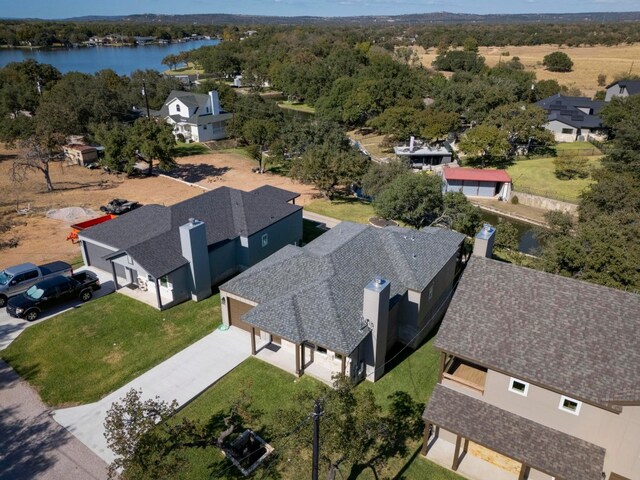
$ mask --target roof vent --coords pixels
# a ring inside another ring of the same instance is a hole
[[[384,282],[383,278],[379,276],[376,276],[374,279],[374,283],[379,286],[380,284],[381,286]]]
[[[413,259],[416,259],[417,257],[418,256],[414,253],[412,256]]]
[[[189,218],[189,223],[193,225],[194,225],[196,221],[195,218]]]

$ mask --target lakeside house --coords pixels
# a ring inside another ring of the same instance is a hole
[[[592,138],[599,141],[606,140],[608,132],[601,119],[599,113],[605,105],[605,101],[598,101],[583,97],[573,97],[556,94],[535,103],[547,112],[547,122],[544,127],[553,133],[556,142],[564,142],[587,141]]]
[[[412,168],[425,170],[437,166],[449,164],[453,161],[453,152],[446,142],[443,146],[433,146],[415,139],[414,137],[411,137],[409,145],[399,146],[394,147],[394,152],[397,158],[405,160],[409,163]]]
[[[426,426],[422,454],[467,475],[471,472],[479,479],[513,478],[543,480],[640,480],[640,351],[637,332],[640,307],[639,295],[493,260],[474,253],[466,267],[434,342],[434,347],[440,351],[439,382],[432,394],[423,415]],[[509,473],[474,456],[474,451],[511,467]]]

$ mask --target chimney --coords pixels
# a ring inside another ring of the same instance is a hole
[[[363,305],[362,316],[363,314],[363,327],[371,328],[371,343],[367,345],[365,352],[365,358],[367,379],[374,382],[384,374],[384,366],[386,357],[389,314],[390,282],[380,277],[377,277],[364,288]]]
[[[211,112],[214,116],[220,114],[220,106],[219,99],[217,91],[210,91],[209,94]]]
[[[409,151],[412,153],[414,150],[414,146],[415,140],[414,136],[410,136],[410,140]]]
[[[496,229],[489,224],[484,224],[483,227],[478,234],[476,234],[475,238],[473,251],[473,255],[488,258],[492,258],[492,253],[494,244],[495,236]]]
[[[189,289],[191,297],[195,302],[204,299],[212,294],[209,258],[206,234],[206,227],[204,223],[193,218],[190,218],[188,223],[179,227],[180,239],[182,255],[189,263],[190,274]]]

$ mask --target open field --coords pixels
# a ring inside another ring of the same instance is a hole
[[[507,61],[514,56],[518,56],[526,69],[535,72],[538,80],[555,79],[561,84],[579,88],[584,95],[592,97],[597,91],[603,88],[597,85],[597,75],[602,74],[607,75],[607,83],[612,82],[616,76],[628,73],[633,66],[632,73],[640,74],[640,43],[631,45],[580,47],[559,47],[555,45],[523,46],[491,47],[479,47],[479,54],[486,58],[486,64],[493,67],[501,61]],[[561,51],[569,55],[574,64],[573,71],[565,73],[550,72],[544,69],[542,62],[544,56],[555,51]],[[431,62],[436,58],[436,49],[430,49],[426,52],[421,47],[417,51],[423,64],[427,67],[431,67]],[[504,52],[509,52],[509,56],[502,56]]]
[[[189,301],[162,312],[131,298],[116,293],[92,301],[25,330],[1,355],[20,375],[39,391],[41,397],[48,405],[58,407],[92,402],[115,390],[214,330],[221,322],[219,294],[200,302]]]
[[[170,205],[200,194],[207,189],[227,186],[248,191],[266,184],[299,192],[303,196],[295,201],[300,205],[309,202],[317,192],[313,187],[297,183],[288,178],[267,173],[262,175],[251,172],[258,163],[237,152],[227,151],[177,158],[179,167],[171,174],[178,178],[201,185],[204,189],[191,186],[173,179],[160,176],[145,178],[128,178],[123,175],[108,174],[100,170],[89,170],[76,165],[68,166],[63,163],[55,163],[51,169],[52,180],[56,190],[48,194],[41,174],[31,172],[23,182],[17,184],[11,181],[10,173],[12,156],[21,152],[0,148],[0,190],[3,194],[0,204],[0,218],[10,222],[14,225],[9,231],[0,234],[0,240],[19,239],[18,247],[1,250],[0,259],[0,268],[26,262],[42,263],[54,260],[72,260],[80,254],[79,247],[66,240],[70,223],[45,217],[47,210],[68,207],[82,207],[95,210],[100,215],[99,207],[114,198],[124,198],[146,204],[157,204]],[[26,215],[16,214],[16,207],[23,208],[30,207],[30,213]],[[190,147],[182,150],[189,153]]]

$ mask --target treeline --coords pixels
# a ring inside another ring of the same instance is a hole
[[[151,36],[167,40],[178,39],[191,36],[192,34],[217,36],[222,35],[224,28],[211,25],[177,25],[136,23],[132,24],[126,23],[64,22],[50,21],[17,21],[5,20],[0,22],[0,45],[12,46],[28,45],[45,47],[81,43],[88,40],[94,36],[105,36],[111,34],[119,35],[127,39],[131,39],[137,36]]]
[[[18,46],[27,42],[34,46],[46,46],[79,43],[97,35],[119,34],[125,37],[152,36],[168,40],[186,37],[192,34],[218,36],[238,40],[246,29],[277,31],[284,34],[301,29],[306,32],[323,32],[343,38],[355,36],[365,41],[391,49],[397,46],[419,45],[425,48],[462,46],[469,37],[474,37],[480,46],[517,46],[551,44],[571,46],[600,45],[610,46],[628,43],[640,42],[640,29],[637,22],[569,23],[476,24],[456,23],[442,25],[436,24],[352,25],[329,24],[298,26],[253,25],[241,26],[226,26],[202,23],[178,24],[163,22],[161,16],[159,21],[134,20],[117,22],[32,21],[0,20],[0,45]]]

